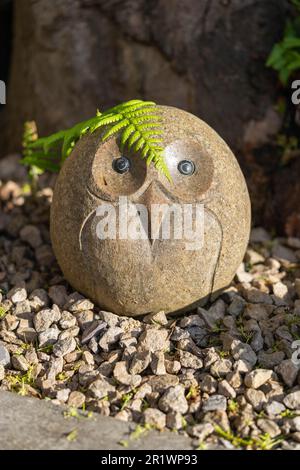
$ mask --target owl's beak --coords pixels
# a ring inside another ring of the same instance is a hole
[[[159,231],[161,224],[163,220],[163,211],[158,210],[158,206],[163,205],[169,205],[170,201],[167,195],[165,195],[163,191],[157,182],[152,182],[147,189],[139,198],[138,203],[142,204],[146,207],[148,215],[148,221],[147,228],[145,227],[148,238],[152,245],[159,235]],[[151,225],[154,219],[156,221],[155,226]]]

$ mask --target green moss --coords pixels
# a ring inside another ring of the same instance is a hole
[[[6,315],[8,311],[8,307],[4,306],[5,305],[0,304],[0,320],[2,320]]]
[[[130,435],[130,440],[135,440],[139,439],[153,428],[150,424],[148,424],[142,425],[138,424]]]
[[[125,409],[127,406],[131,401],[134,395],[134,393],[135,392],[131,391],[122,396],[121,400],[122,404],[121,406],[121,410]]]
[[[281,41],[275,44],[268,58],[266,65],[274,69],[278,74],[279,78],[283,85],[287,85],[290,78],[296,71],[300,70],[300,4],[299,0],[291,0],[297,12],[297,16],[287,21],[286,24],[283,37]]]
[[[28,394],[28,389],[27,391],[28,386],[33,387],[34,385],[34,381],[33,372],[34,366],[30,366],[28,370],[23,374],[7,374],[6,376],[6,380],[10,388],[10,390],[20,395],[24,396]]]
[[[286,418],[290,419],[296,417],[297,415],[296,413],[288,409],[285,410],[280,413],[280,415],[282,418]]]
[[[237,414],[239,412],[240,408],[240,407],[237,401],[233,399],[232,399],[228,401],[228,407],[227,405],[228,411],[229,411],[234,414]]]
[[[66,437],[69,442],[73,442],[77,440],[78,435],[78,431],[77,429],[73,429]]]
[[[283,438],[280,436],[275,438],[271,438],[269,434],[267,433],[262,434],[255,438],[248,437],[246,438],[235,435],[230,431],[223,430],[220,426],[216,425],[215,427],[215,431],[218,436],[230,442],[234,447],[239,448],[244,448],[256,450],[271,450],[276,447],[282,442]]]
[[[93,416],[93,412],[89,411],[88,412],[84,410],[85,411],[80,411],[80,410],[74,407],[70,407],[62,413],[65,419],[73,418],[80,419],[91,419]]]
[[[254,335],[254,333],[253,331],[247,332],[242,324],[240,324],[237,328],[244,342],[248,344],[252,339]]]
[[[56,379],[58,381],[65,381],[70,379],[70,377],[64,372],[60,372],[62,373],[57,374]]]
[[[199,386],[190,386],[188,393],[186,395],[186,399],[188,400],[192,400],[199,396]]]
[[[129,446],[129,441],[127,440],[120,440],[119,443],[119,445],[123,446],[121,447],[128,448]]]
[[[51,345],[53,344],[42,347],[37,348],[38,353],[39,352],[42,352],[46,354],[51,354],[53,351],[53,345]]]
[[[218,351],[220,358],[225,358],[229,356],[230,356],[230,355],[229,351],[225,351],[221,350],[219,351]]]
[[[73,407],[70,407],[69,409],[63,412],[63,414],[64,418],[68,419],[69,418],[75,418],[79,419],[80,417],[80,415],[77,408]]]
[[[203,442],[200,442],[196,450],[205,450],[207,449],[207,445]]]

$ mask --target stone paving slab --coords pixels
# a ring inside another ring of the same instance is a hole
[[[136,426],[111,418],[102,416],[95,413],[89,418],[79,414],[79,418],[75,417],[65,417],[64,412],[68,412],[68,408],[55,405],[49,402],[27,397],[23,397],[9,392],[0,392],[0,449],[31,450],[80,450],[99,450],[124,450],[128,449],[161,450],[173,450],[192,449],[190,440],[186,438],[167,431],[160,433],[156,431],[150,431],[135,439],[131,435]],[[124,441],[129,445],[125,448],[119,441]]]

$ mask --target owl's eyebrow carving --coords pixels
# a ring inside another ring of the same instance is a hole
[[[84,220],[82,223],[79,234],[79,247],[81,252],[83,250],[82,245],[82,236],[83,230],[86,224],[90,218],[95,212],[96,214],[96,209],[93,209]]]

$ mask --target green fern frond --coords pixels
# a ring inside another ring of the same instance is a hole
[[[139,126],[139,125],[148,121],[157,122],[155,123],[161,122],[161,120],[160,116],[152,114],[150,114],[148,115],[140,116],[135,118],[131,118],[131,121],[134,125]]]
[[[148,153],[149,153],[151,149],[150,148],[147,142],[143,147],[143,149],[141,153],[142,158],[146,158]]]
[[[146,141],[145,141],[144,137],[140,137],[135,146],[134,147],[134,151],[137,152],[143,147]]]
[[[115,106],[106,110],[106,113],[115,112],[116,112],[121,109],[123,110],[130,107],[131,106],[133,106],[141,104],[144,101],[140,100],[131,100],[124,103],[120,103],[119,105],[115,105]]]
[[[63,140],[65,135],[64,131],[60,131],[46,138],[41,138],[37,140],[30,143],[31,149],[43,147],[45,153],[47,153],[50,148],[54,145]]]
[[[129,112],[134,111],[141,108],[142,107],[156,106],[155,102],[149,101],[136,100],[132,100],[127,102],[114,106],[116,107],[111,108],[104,113],[111,112],[116,112],[120,111],[125,112],[123,111]]]
[[[102,140],[105,141],[109,138],[118,133],[122,128],[127,127],[129,123],[128,119],[123,119],[122,121],[116,124],[112,127],[103,135]]]
[[[134,144],[142,137],[141,133],[137,130],[135,132],[131,134],[130,139],[129,137],[127,145],[130,150]]]
[[[158,110],[155,107],[151,106],[152,107],[141,108],[130,112],[126,111],[126,117],[129,118],[133,118],[141,116],[148,115],[152,112],[154,113]]]
[[[148,138],[148,143],[154,144],[156,143],[160,143],[161,141],[161,140],[158,136],[157,138],[153,137],[152,138]]]
[[[166,177],[171,180],[169,172],[164,160],[162,140],[163,130],[161,125],[162,121],[162,117],[156,104],[151,101],[132,100],[115,106],[102,113],[98,109],[95,117],[83,122],[77,124],[69,129],[58,132],[48,137],[40,138],[36,140],[27,140],[24,144],[24,157],[22,162],[27,165],[36,165],[44,170],[57,171],[72,151],[77,142],[84,135],[88,133],[92,134],[97,130],[103,128],[104,132],[100,138],[102,142],[120,134],[118,141],[121,151],[125,148],[132,149],[142,157],[146,159],[147,164],[153,162],[157,169],[163,172]]]
[[[41,158],[40,157],[38,168],[41,170],[46,171],[59,172],[60,166],[60,165],[53,162],[53,161]],[[34,157],[25,157],[22,159],[22,163],[31,167],[36,166],[36,156]]]
[[[123,116],[119,114],[114,115],[112,114],[110,115],[101,117],[95,122],[93,126],[90,127],[90,132],[92,133],[99,128],[104,126],[112,124],[118,122],[123,119]]]

